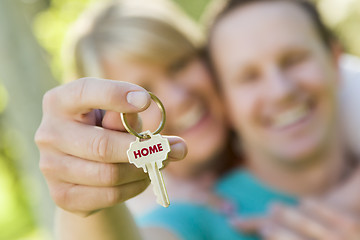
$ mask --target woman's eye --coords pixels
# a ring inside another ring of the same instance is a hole
[[[239,81],[241,83],[253,83],[257,81],[260,77],[260,73],[259,72],[254,70],[255,71],[249,71],[245,73],[240,76]]]
[[[141,84],[140,86],[144,88],[146,90],[150,92],[152,91],[151,86],[147,84]]]
[[[169,74],[173,74],[172,75],[176,74],[180,72],[184,69],[186,68],[186,67],[189,63],[189,59],[180,59],[180,60],[170,65],[168,70]]]

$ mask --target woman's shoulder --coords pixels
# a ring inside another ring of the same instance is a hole
[[[165,218],[174,216],[172,215],[177,215],[180,217],[185,218],[189,218],[200,213],[201,214],[207,211],[206,207],[200,204],[183,202],[177,202],[175,203],[171,203],[169,207],[165,208],[160,206],[155,207],[153,210],[143,215],[143,216],[139,217],[139,221],[142,222],[149,218],[151,218],[152,222],[153,222],[155,218]]]

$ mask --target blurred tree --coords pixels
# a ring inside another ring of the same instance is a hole
[[[26,11],[22,11],[27,20],[30,21],[40,12],[45,10],[49,7],[50,3],[51,0],[20,0],[19,2],[22,9]]]
[[[2,163],[0,169],[2,171],[1,180],[8,179],[3,197],[7,199],[18,208],[8,215],[8,225],[1,227],[1,233],[14,231],[14,236],[4,239],[18,239],[14,237],[24,231],[28,231],[33,227],[34,222],[26,209],[26,198],[31,205],[36,220],[50,229],[53,217],[53,205],[47,193],[47,188],[38,168],[39,155],[33,140],[35,131],[40,123],[42,96],[46,90],[52,87],[56,84],[48,67],[44,52],[38,44],[31,30],[29,19],[36,13],[34,5],[29,5],[28,1],[12,0],[1,0],[0,5],[0,78],[8,93],[8,105],[1,116],[0,135],[1,142],[0,155]],[[2,214],[10,210],[12,205],[0,205]],[[45,7],[40,0],[37,6]]]
[[[49,8],[44,11],[39,13],[34,20],[33,28],[36,36],[42,46],[48,51],[50,60],[49,63],[51,67],[53,74],[58,81],[61,81],[62,77],[61,52],[62,44],[66,33],[72,22],[74,22],[79,15],[86,7],[89,3],[100,0],[52,0],[49,6]]]
[[[325,21],[336,34],[348,53],[360,56],[360,44],[359,46],[360,38],[360,1],[358,0],[317,0],[318,7]]]
[[[183,8],[186,13],[195,20],[198,21],[199,21],[203,13],[207,6],[211,1],[212,0],[195,0],[197,1],[189,0],[171,0],[175,2],[179,5],[179,6]]]
[[[17,146],[15,143],[16,134],[14,134],[14,130],[5,125],[2,114],[0,117],[0,127],[1,131],[0,140],[0,187],[1,191],[0,200],[0,207],[1,211],[0,220],[0,240],[19,239],[27,235],[35,230],[35,221],[33,217],[28,199],[28,195],[24,194],[24,190],[21,176],[18,171],[18,164],[16,160],[19,156]]]

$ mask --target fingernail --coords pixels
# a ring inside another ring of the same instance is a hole
[[[134,92],[129,92],[127,95],[127,102],[132,105],[140,109],[144,108],[148,103],[149,101],[149,94],[145,92],[141,91],[132,91]]]

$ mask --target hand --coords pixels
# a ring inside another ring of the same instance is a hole
[[[121,126],[117,131],[106,129],[101,126],[102,117],[99,109],[107,110],[110,114],[116,112],[132,113],[128,119],[132,126],[139,126],[136,113],[146,109],[150,103],[150,97],[144,89],[136,85],[124,82],[91,78],[84,78],[55,88],[46,93],[43,100],[43,116],[41,124],[36,133],[35,140],[40,151],[40,168],[46,179],[52,197],[57,205],[67,211],[84,216],[89,215],[97,210],[113,206],[139,194],[149,185],[149,179],[144,172],[128,162],[126,152],[131,142],[136,138],[125,131]],[[178,160],[184,158],[187,152],[186,145],[180,137],[168,137],[171,147],[169,155],[169,160]]]
[[[302,203],[298,208],[288,207],[281,205],[275,205],[272,210],[269,216],[265,218],[252,219],[239,222],[238,229],[251,230],[256,230],[265,240],[280,240],[284,239],[289,240],[304,240],[308,239],[325,240],[355,240],[360,239],[360,222],[359,220],[322,203],[322,202],[307,200]]]
[[[360,215],[360,187],[359,189],[360,181],[360,169],[358,166],[351,174],[351,176],[344,182],[334,190],[331,191],[326,197],[326,201],[332,205],[342,209],[346,209],[346,210],[351,212],[355,212]]]

